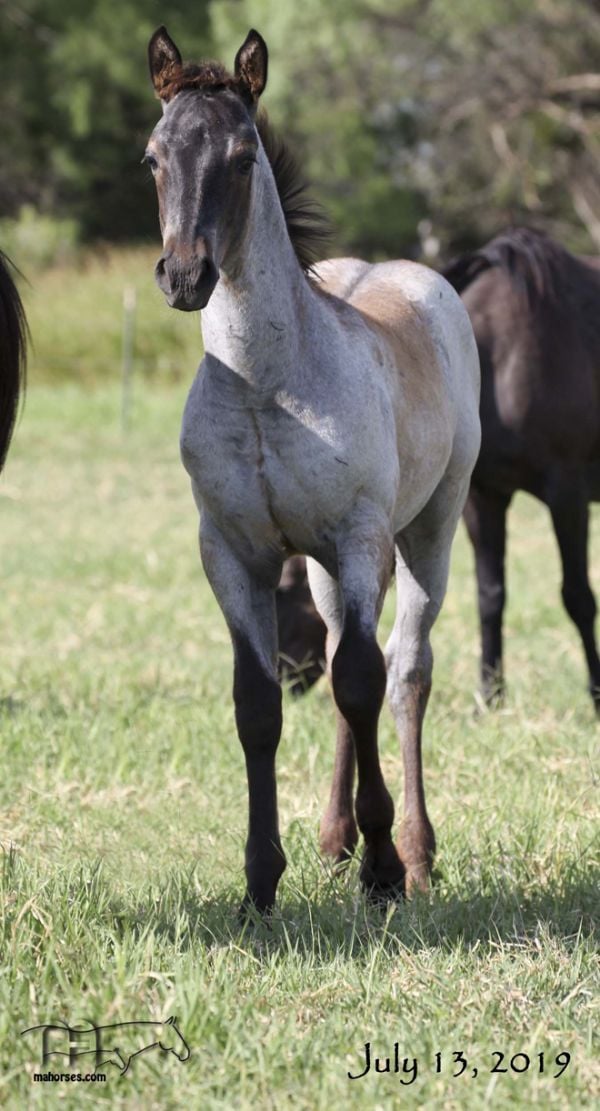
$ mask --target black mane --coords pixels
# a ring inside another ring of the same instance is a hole
[[[577,260],[565,249],[544,233],[533,228],[519,227],[508,229],[491,240],[486,246],[457,258],[441,271],[460,295],[483,272],[493,267],[500,267],[533,306],[543,297],[553,302],[557,299],[561,279]]]
[[[285,142],[272,128],[265,112],[258,114],[256,126],[272,169],[289,236],[300,264],[305,272],[310,272],[311,268],[322,256],[323,250],[331,237],[331,228],[327,215],[319,204],[311,196],[300,165]]]

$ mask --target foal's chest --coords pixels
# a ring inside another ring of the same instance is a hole
[[[234,533],[251,543],[277,545],[283,551],[296,550],[313,553],[329,542],[339,522],[353,502],[359,478],[354,476],[355,465],[336,433],[334,421],[299,405],[286,406],[285,399],[272,399],[253,404],[251,397],[226,401],[199,375],[190,393],[183,420],[181,443],[183,462],[192,479],[198,501],[230,536]]]

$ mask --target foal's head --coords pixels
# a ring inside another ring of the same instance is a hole
[[[156,31],[149,44],[149,59],[152,81],[163,106],[163,115],[150,137],[145,156],[156,181],[164,251],[156,266],[156,279],[170,306],[189,311],[205,308],[217,282],[219,272],[240,237],[247,219],[252,176],[259,145],[254,121],[259,98],[267,82],[267,46],[257,31],[250,31],[236,56],[233,76],[217,63],[183,64],[180,53],[163,26]]]

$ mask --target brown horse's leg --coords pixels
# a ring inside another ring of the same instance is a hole
[[[578,629],[582,642],[589,672],[589,687],[596,711],[600,718],[600,664],[594,630],[596,611],[596,602],[590,586],[588,574],[588,499],[583,470],[562,472],[552,477],[546,492],[546,500],[551,513],[561,557],[563,573],[562,596],[566,611]]]
[[[503,612],[506,598],[505,577],[506,512],[511,497],[487,491],[472,485],[464,510],[464,517],[468,533],[474,549],[476,569],[481,639],[481,684],[484,701],[491,706],[502,698],[504,688],[502,630]]]
[[[346,862],[355,850],[358,839],[358,831],[354,814],[353,790],[355,766],[355,745],[350,726],[336,706],[336,746],[333,777],[329,801],[321,822],[320,833],[321,850],[339,864]],[[318,564],[309,559],[308,564],[311,589],[318,609],[328,628],[326,644],[327,674],[331,681],[331,665],[341,637],[343,606],[340,590],[336,581]]]
[[[300,556],[294,556],[286,561],[276,595],[279,650],[279,673],[291,694],[297,696],[304,694],[320,677],[324,669],[326,628],[315,607],[308,583],[305,558]]]
[[[275,770],[275,761],[282,725],[281,694],[276,665],[277,644],[275,606],[275,590],[280,568],[261,569],[261,576],[241,562],[206,513],[201,524],[201,552],[206,573],[229,626],[234,650],[234,696],[236,723],[246,762],[249,797],[249,820],[245,859],[247,887],[243,908],[252,906],[262,913],[274,905],[278,882],[285,868],[285,860],[279,835]]]

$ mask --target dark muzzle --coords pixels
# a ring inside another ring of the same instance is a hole
[[[206,306],[218,280],[218,272],[212,259],[206,254],[196,255],[191,259],[183,262],[173,250],[166,250],[159,260],[155,268],[156,281],[165,296],[169,306],[184,311],[198,311]]]

